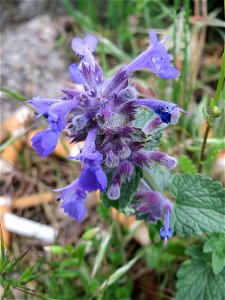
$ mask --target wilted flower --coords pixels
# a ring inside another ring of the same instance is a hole
[[[35,108],[37,112],[37,117],[43,116],[48,120],[49,128],[36,134],[32,139],[33,146],[38,154],[45,156],[49,155],[55,148],[61,131],[67,127],[68,135],[73,143],[85,141],[83,149],[79,155],[69,158],[73,160],[80,160],[82,164],[82,171],[79,178],[66,187],[54,191],[60,192],[63,200],[62,207],[66,213],[73,217],[79,222],[84,218],[86,211],[85,204],[86,192],[99,190],[103,192],[107,190],[107,197],[112,200],[119,200],[122,185],[130,181],[136,168],[147,169],[156,162],[170,169],[176,167],[176,160],[164,153],[146,150],[145,146],[148,141],[146,134],[150,136],[159,128],[168,124],[175,124],[178,120],[181,109],[175,103],[154,99],[140,99],[134,86],[130,84],[129,79],[134,71],[147,68],[163,78],[167,79],[176,77],[179,73],[170,63],[171,57],[167,52],[162,42],[158,42],[156,33],[150,32],[151,43],[148,49],[142,53],[130,64],[121,68],[109,81],[105,79],[102,71],[93,54],[98,41],[94,35],[87,35],[84,39],[76,38],[72,39],[72,49],[81,59],[80,64],[72,64],[69,68],[71,78],[84,86],[83,92],[75,89],[63,89],[61,99],[55,99],[35,98],[29,101]],[[165,238],[170,238],[170,230],[168,226],[168,219],[169,209],[165,208],[165,199],[157,192],[149,191],[144,193],[139,193],[138,199],[143,201],[134,206],[137,212],[147,214],[149,222],[155,222],[165,216],[165,223],[160,235]],[[145,105],[156,114],[155,119],[146,123],[143,130],[135,127],[136,112]]]

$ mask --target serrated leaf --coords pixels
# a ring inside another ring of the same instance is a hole
[[[113,200],[109,199],[107,195],[107,190],[106,192],[101,194],[101,197],[106,208],[107,207],[113,207],[120,211],[123,211],[131,202],[139,184],[142,176],[142,170],[138,168],[136,168],[133,175],[130,180],[131,181],[125,182],[123,183],[121,189],[120,194],[120,198],[117,200]],[[109,182],[111,181],[109,177]]]
[[[220,256],[215,252],[213,252],[212,257],[212,265],[213,271],[215,275],[219,274],[223,269],[225,266],[225,258],[224,256]]]
[[[177,291],[176,300],[212,300],[223,300],[225,293],[225,287],[224,283],[225,269],[219,274],[215,275],[212,270],[211,266],[206,260],[204,254],[200,251],[199,256],[195,256],[194,258],[184,262],[179,270],[177,274],[178,279],[177,284]]]
[[[197,172],[197,168],[196,167],[193,163],[187,156],[183,155],[181,155],[179,159],[178,164],[182,172],[186,173],[189,172],[192,174],[195,174]]]
[[[204,245],[203,249],[204,253],[208,253],[212,252],[212,266],[214,274],[218,274],[222,271],[225,266],[225,234],[218,234],[214,236],[212,236],[208,239]]]
[[[170,186],[170,192],[176,201],[171,218],[171,225],[178,235],[183,236],[202,235],[204,232],[213,233],[225,232],[225,190],[220,183],[212,180],[211,178],[205,177],[199,174],[194,175],[188,174],[182,175],[175,175]]]
[[[212,238],[208,239],[204,245],[203,249],[204,253],[208,253],[213,252],[216,246],[218,240],[217,237],[210,237]]]

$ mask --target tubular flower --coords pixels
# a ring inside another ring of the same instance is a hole
[[[174,67],[170,64],[171,58],[172,60],[172,55],[168,54],[166,49],[164,45],[164,41],[159,42],[156,33],[150,30],[149,34],[150,40],[151,42],[147,50],[146,50],[142,53],[132,62],[128,65],[129,72],[131,72],[142,69],[151,69],[152,72],[165,79],[170,79],[174,78],[178,76],[180,72]]]
[[[122,185],[130,181],[137,168],[146,169],[156,162],[170,169],[176,166],[176,160],[164,153],[153,151],[149,151],[145,149],[146,144],[157,129],[168,124],[174,124],[178,121],[181,109],[175,103],[154,99],[140,99],[135,88],[129,81],[133,72],[140,69],[147,68],[163,78],[173,78],[180,73],[170,63],[171,56],[167,52],[162,42],[158,42],[156,33],[150,32],[151,43],[148,49],[142,53],[130,64],[121,68],[109,81],[105,79],[102,71],[93,54],[98,42],[97,38],[90,34],[83,38],[73,38],[72,43],[72,49],[80,58],[80,63],[69,66],[69,70],[72,80],[83,85],[83,90],[69,89],[62,89],[63,96],[59,99],[47,99],[39,97],[29,101],[36,109],[37,117],[44,116],[47,120],[49,125],[47,129],[36,134],[32,139],[33,148],[42,156],[47,156],[54,150],[61,132],[67,127],[67,133],[73,144],[85,140],[83,150],[76,156],[68,158],[72,160],[80,160],[82,165],[82,171],[80,176],[68,186],[54,191],[60,193],[63,201],[61,206],[68,215],[75,218],[79,223],[84,217],[86,212],[85,203],[86,193],[98,190],[106,193],[109,199],[120,201],[121,189]],[[170,238],[167,216],[171,212],[163,206],[163,198],[158,192],[151,192],[140,193],[137,197],[138,203],[135,207],[138,213],[147,214],[149,222],[155,222],[165,214],[166,220],[161,235]],[[135,126],[136,114],[144,105],[155,113],[155,119],[146,123],[143,130]],[[138,201],[142,199],[142,204]]]

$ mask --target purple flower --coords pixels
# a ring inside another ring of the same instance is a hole
[[[52,131],[51,129],[47,129],[47,130],[42,131],[35,134],[36,135],[32,137],[31,141],[32,143],[32,147],[35,149],[36,153],[44,157],[45,157],[52,153],[52,152],[55,148],[58,142],[58,137],[59,139],[60,132],[56,131]]]
[[[100,164],[103,160],[103,156],[100,152],[95,150],[95,143],[97,132],[96,128],[94,128],[90,130],[88,134],[83,148],[82,153],[74,157],[68,157],[72,159],[77,159],[81,160],[82,164],[86,164],[85,165],[82,170],[82,172],[79,178],[78,183],[81,188],[86,191],[90,192],[95,191],[99,189],[102,192],[106,190],[107,184],[107,178]]]
[[[158,219],[159,220],[162,218],[163,214],[163,208],[164,198],[159,192],[149,191],[141,191],[136,194],[136,199],[138,200],[137,204],[133,205],[138,215],[145,216],[148,222],[151,223],[156,224]]]
[[[164,225],[160,230],[160,235],[161,237],[164,241],[164,248],[166,248],[169,237],[170,239],[173,235],[173,233],[170,227],[170,215],[172,211],[172,205],[171,203],[167,198],[164,203],[164,208],[163,206],[164,214]]]
[[[84,56],[86,53],[86,51],[90,51],[88,52],[93,53],[97,45],[98,41],[96,37],[96,36],[89,34],[82,39],[78,37],[77,37],[72,40],[72,48],[76,54],[81,55],[79,56]]]
[[[145,150],[146,143],[150,142],[146,135],[152,135],[158,128],[163,129],[169,124],[175,124],[179,118],[181,109],[175,103],[152,99],[139,99],[138,94],[134,86],[130,81],[131,74],[137,70],[149,68],[155,73],[163,78],[174,78],[179,73],[170,63],[171,57],[167,52],[162,42],[158,41],[155,33],[150,33],[151,45],[132,62],[127,66],[122,67],[111,79],[106,80],[100,67],[93,54],[98,41],[96,37],[90,34],[83,38],[73,38],[72,43],[72,49],[80,58],[79,64],[70,64],[69,71],[72,80],[83,85],[83,89],[62,89],[63,95],[60,99],[35,98],[29,101],[35,107],[38,118],[42,115],[48,120],[49,128],[35,135],[32,139],[32,143],[37,153],[46,156],[52,152],[57,144],[60,133],[67,127],[67,134],[73,144],[84,140],[84,146],[80,154],[68,158],[81,161],[82,169],[80,177],[69,185],[56,191],[60,192],[63,200],[62,207],[66,213],[80,221],[84,218],[86,211],[85,203],[86,193],[98,190],[102,192],[107,191],[108,199],[120,201],[122,185],[128,183],[139,168],[144,169],[150,168],[152,163],[156,162],[170,169],[176,167],[176,160],[168,155],[157,151],[149,151]],[[137,203],[133,204],[138,215],[145,215],[148,221],[155,223],[158,219],[165,218],[164,226],[161,230],[161,236],[166,240],[172,235],[168,224],[171,210],[167,204],[167,200],[159,193],[155,191],[141,190],[136,197]],[[156,115],[154,119],[147,122],[143,129],[135,127],[136,111],[144,106],[152,109]],[[112,180],[108,183],[106,173]]]
[[[135,209],[136,214],[141,217],[145,217],[148,222],[151,223],[156,224],[158,220],[162,219],[163,215],[164,217],[164,225],[160,230],[160,235],[161,237],[164,241],[164,246],[166,247],[168,239],[172,237],[173,233],[170,227],[170,215],[172,211],[172,204],[169,199],[166,199],[158,192],[148,190],[144,184],[142,190],[138,191],[136,195],[136,198],[137,202],[131,206]]]
[[[107,184],[107,178],[105,173],[100,165],[96,166],[85,166],[83,169],[78,181],[79,186],[84,190],[88,192],[90,192],[95,191],[99,189],[102,193],[103,192],[106,190]]]
[[[69,68],[69,72],[71,77],[76,83],[81,84],[85,84],[86,82],[85,78],[84,77],[76,64],[71,64]]]
[[[158,116],[153,119],[149,119],[151,120],[147,121],[142,130],[145,134],[149,135],[153,133],[157,130],[163,126],[161,125],[166,123],[163,123],[160,117],[161,116]]]
[[[117,167],[119,164],[119,160],[118,156],[116,156],[112,150],[108,150],[110,151],[106,152],[105,156],[106,154],[106,157],[104,161],[106,166],[106,167],[111,168]]]
[[[120,198],[120,193],[122,182],[122,178],[119,173],[116,173],[114,176],[112,181],[107,192],[107,194],[108,198],[112,200],[116,200]]]
[[[168,169],[172,169],[176,167],[177,165],[177,160],[173,157],[172,157],[165,153],[157,151],[148,151],[148,158],[151,160],[156,162],[160,164]]]
[[[42,115],[48,120],[49,125],[48,129],[38,133],[31,139],[33,148],[35,149],[37,153],[43,156],[47,156],[52,153],[56,146],[60,135],[61,131],[65,129],[66,125],[66,117],[69,112],[78,104],[77,100],[60,100],[40,98],[35,98],[32,100],[27,101],[35,107],[38,112],[38,118]]]
[[[82,39],[77,37],[72,40],[72,48],[76,54],[81,56],[82,57],[82,61],[88,63],[92,70],[95,66],[95,59],[92,53],[93,53],[96,46],[98,42],[97,38],[93,35],[90,34],[88,35]]]
[[[147,69],[151,69],[152,72],[165,79],[170,79],[174,78],[178,76],[180,72],[170,64],[172,57],[170,54],[167,54],[167,51],[163,44],[163,40],[162,42],[158,42],[157,36],[155,32],[151,31],[149,33],[151,43],[147,50],[146,50],[142,53],[132,62],[128,65],[128,69],[130,73],[136,71],[136,70]]]
[[[139,99],[135,101],[134,105],[146,106],[153,110],[161,119],[163,123],[170,124],[170,123],[175,124],[176,124],[178,120],[180,115],[179,111],[186,112],[173,102],[168,102],[160,100],[154,99]]]
[[[54,192],[61,192],[61,197],[63,200],[63,202],[61,206],[64,210],[64,212],[68,214],[71,217],[75,218],[77,222],[78,222],[82,221],[85,216],[86,212],[86,208],[85,204],[86,194],[79,186],[78,184],[78,180],[74,180],[72,183],[65,187],[54,190]]]

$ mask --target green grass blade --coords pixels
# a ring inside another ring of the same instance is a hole
[[[111,229],[109,233],[103,238],[97,255],[95,261],[92,272],[91,277],[94,277],[96,273],[99,268],[102,261],[105,255],[109,242],[111,238],[112,232],[113,227],[111,227]]]
[[[21,94],[11,90],[7,88],[1,86],[0,88],[0,92],[1,91],[12,97],[14,99],[18,101],[24,101],[28,99],[22,95]]]
[[[101,285],[99,289],[100,291],[108,286],[112,285],[114,283],[122,277],[140,258],[144,255],[145,251],[145,249],[144,249],[138,253],[135,257],[126,264],[120,268],[115,271],[108,279],[109,280],[104,281],[102,285]]]

